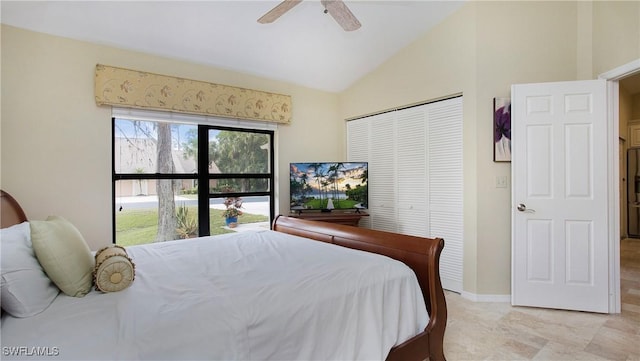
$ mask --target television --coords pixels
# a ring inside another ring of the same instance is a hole
[[[290,163],[290,211],[299,213],[309,210],[319,210],[327,212],[334,210],[359,210],[368,208],[368,162],[311,162],[301,163]]]

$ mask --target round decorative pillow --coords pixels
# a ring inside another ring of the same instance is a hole
[[[94,280],[97,290],[104,292],[116,292],[124,289],[131,285],[135,277],[135,265],[132,261],[123,247],[115,245],[103,248],[96,253],[95,258]]]

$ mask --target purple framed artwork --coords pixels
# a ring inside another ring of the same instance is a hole
[[[511,162],[511,109],[510,98],[494,98],[493,118],[494,140],[494,162]]]

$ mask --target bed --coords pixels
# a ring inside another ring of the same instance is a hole
[[[44,311],[28,317],[15,317],[3,311],[1,329],[3,359],[55,358],[60,359],[141,359],[299,360],[322,359],[444,360],[443,341],[447,318],[446,304],[439,276],[439,258],[444,245],[444,240],[409,236],[342,225],[278,216],[273,222],[271,230],[244,232],[226,235],[127,247],[130,257],[135,263],[135,281],[123,291],[106,293],[94,290],[82,297],[71,297],[60,292]],[[1,190],[1,225],[4,231],[26,225],[27,218],[16,200]]]

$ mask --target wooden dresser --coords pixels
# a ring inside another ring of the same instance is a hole
[[[361,218],[369,216],[367,213],[345,212],[339,212],[334,211],[330,212],[313,212],[291,213],[288,216],[290,217],[334,223],[348,225],[353,226],[357,226]]]

